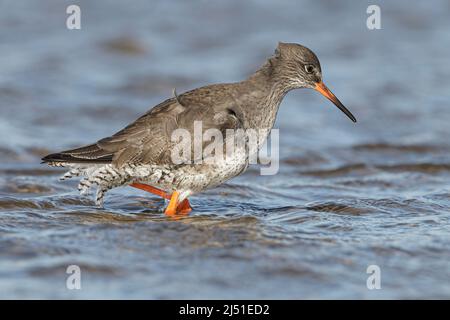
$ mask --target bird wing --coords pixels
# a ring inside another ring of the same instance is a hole
[[[211,92],[206,86],[169,99],[156,106],[145,114],[129,125],[115,134],[90,145],[49,155],[42,159],[46,163],[58,162],[75,163],[112,163],[121,168],[125,163],[144,164],[173,164],[171,157],[172,149],[176,143],[171,138],[173,130],[182,128],[188,130],[192,136],[194,121],[201,121],[203,132],[212,128],[218,129],[224,136],[227,129],[237,129],[242,127],[241,110],[229,99],[219,99],[215,103],[213,99],[206,99]]]

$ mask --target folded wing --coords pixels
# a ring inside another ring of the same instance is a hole
[[[219,101],[215,102],[200,95],[203,99],[197,100],[198,94],[194,94],[194,91],[201,90],[209,91],[208,87],[204,87],[167,100],[158,105],[129,125],[115,134],[90,145],[57,153],[51,154],[43,158],[43,162],[51,164],[88,163],[96,164],[107,163],[112,163],[118,167],[122,166],[127,163],[142,164],[156,164],[161,165],[172,164],[171,151],[176,142],[170,141],[173,130],[183,128],[193,133],[194,121],[201,121],[203,131],[212,128],[218,129],[224,134],[227,129],[237,129],[242,127],[241,112],[237,106],[224,104]]]

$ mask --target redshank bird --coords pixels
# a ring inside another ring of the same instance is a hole
[[[249,153],[242,149],[236,149],[232,157],[228,157],[222,161],[173,163],[173,151],[176,145],[171,136],[174,130],[183,128],[192,134],[196,120],[202,122],[202,130],[215,129],[223,133],[228,130],[267,129],[265,136],[257,141],[256,150],[262,145],[274,124],[279,106],[286,93],[293,89],[302,88],[311,88],[318,91],[332,102],[354,122],[355,118],[351,113],[322,82],[322,74],[319,60],[311,50],[299,44],[280,42],[274,53],[261,68],[244,81],[232,83],[207,85],[178,95],[174,92],[174,96],[157,105],[132,123],[113,135],[86,146],[48,155],[41,160],[49,165],[66,167],[70,169],[61,179],[83,176],[77,187],[83,195],[93,186],[97,187],[96,198],[96,205],[102,205],[105,192],[112,188],[126,185],[147,191],[170,201],[164,212],[168,215],[186,214],[192,210],[187,197],[207,189],[214,187],[244,172],[249,164]]]

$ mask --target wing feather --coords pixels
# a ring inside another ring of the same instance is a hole
[[[176,129],[183,128],[193,132],[194,121],[201,121],[203,131],[212,128],[218,129],[224,134],[227,129],[237,129],[242,127],[242,121],[239,117],[240,112],[238,107],[230,103],[230,99],[225,99],[226,102],[216,101],[207,95],[212,91],[207,86],[177,96],[167,100],[158,105],[129,125],[112,136],[101,139],[97,143],[86,146],[49,155],[42,159],[45,162],[61,162],[76,163],[80,162],[99,163],[112,163],[119,167],[130,162],[138,164],[172,164],[171,151],[175,143],[171,141],[172,132]]]

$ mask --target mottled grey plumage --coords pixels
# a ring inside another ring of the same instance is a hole
[[[113,187],[138,182],[146,183],[170,192],[176,190],[182,193],[181,200],[192,194],[217,185],[243,172],[248,167],[248,156],[244,152],[230,163],[210,164],[173,164],[171,153],[175,143],[171,141],[171,134],[176,129],[183,128],[193,132],[194,121],[202,121],[203,132],[213,127],[224,133],[228,129],[272,129],[279,105],[287,92],[298,87],[315,88],[317,84],[322,82],[321,68],[318,59],[312,51],[298,44],[279,43],[274,55],[257,71],[245,81],[234,83],[209,85],[177,95],[159,104],[132,123],[112,136],[102,139],[91,145],[46,156],[42,160],[52,166],[68,166],[72,168],[64,178],[81,175],[86,177],[80,183],[79,189],[86,192],[93,184],[98,186],[97,203],[101,203],[104,192]]]

